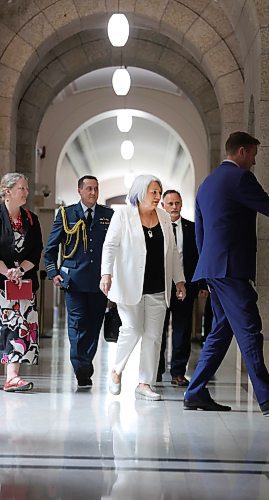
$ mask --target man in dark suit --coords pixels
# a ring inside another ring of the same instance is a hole
[[[263,340],[261,320],[257,306],[257,294],[253,286],[256,269],[256,221],[257,211],[269,217],[269,197],[250,170],[255,161],[259,141],[245,132],[236,132],[230,135],[226,143],[227,159],[207,177],[198,190],[196,206],[196,236],[199,258],[193,280],[206,279],[211,291],[211,302],[214,315],[212,329],[207,338],[195,371],[185,394],[184,408],[190,410],[202,409],[213,411],[230,411],[231,407],[218,404],[212,399],[206,386],[219,367],[228,349],[234,334],[238,343],[260,407],[264,415],[269,415],[269,375],[263,359]]]
[[[54,285],[64,287],[66,304],[68,315],[68,332],[70,343],[70,359],[76,375],[79,387],[89,388],[92,384],[93,366],[93,359],[97,349],[99,334],[103,321],[107,300],[106,296],[100,291],[99,284],[101,276],[101,257],[103,244],[110,221],[113,214],[113,210],[105,206],[97,204],[99,190],[97,177],[87,175],[78,180],[78,192],[81,198],[79,203],[60,209],[55,219],[45,252],[45,261],[48,277],[53,280]],[[60,245],[62,245],[63,252],[61,266],[58,270],[58,254]]]
[[[178,191],[174,190],[167,190],[163,195],[162,206],[170,216],[178,249],[182,259],[185,278],[186,294],[184,301],[178,301],[174,284],[172,288],[170,307],[167,311],[163,331],[159,365],[158,370],[157,381],[162,381],[162,375],[165,371],[165,361],[166,339],[170,318],[172,315],[172,352],[170,373],[172,378],[171,383],[176,386],[187,387],[189,382],[185,375],[188,361],[190,356],[191,347],[192,316],[194,300],[197,295],[207,298],[208,292],[206,282],[203,280],[197,284],[191,282],[198,259],[198,253],[195,238],[195,227],[194,223],[181,217],[182,199]]]

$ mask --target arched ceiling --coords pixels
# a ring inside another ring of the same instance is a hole
[[[23,162],[21,147],[24,152],[33,148],[40,123],[46,109],[58,92],[79,76],[99,68],[123,64],[153,71],[163,76],[185,92],[199,110],[208,132],[213,148],[219,149],[220,127],[220,119],[218,102],[211,83],[195,60],[188,54],[186,50],[162,35],[154,34],[148,30],[135,30],[135,38],[131,37],[126,47],[121,51],[112,49],[104,30],[85,31],[68,39],[49,52],[35,69],[35,73],[31,76],[28,87],[20,103],[18,121],[18,142],[17,147],[18,157],[21,157],[20,166],[25,169],[29,161],[29,155],[25,153]],[[25,134],[28,135],[29,143],[25,145]]]
[[[239,43],[237,35],[248,31],[248,26],[255,26],[245,14],[245,25],[239,24],[243,13],[253,12],[253,6],[244,0],[150,0],[10,0],[0,2],[1,61],[0,70],[0,91],[5,92],[6,107],[10,106],[10,114],[14,115],[10,130],[6,135],[5,147],[9,136],[11,151],[15,140],[13,128],[16,121],[15,103],[19,103],[19,110],[17,158],[23,168],[29,168],[29,162],[33,163],[32,147],[45,109],[60,90],[77,77],[91,70],[112,65],[126,64],[156,71],[184,90],[198,108],[204,121],[213,150],[219,149],[220,129],[220,114],[227,106],[238,107],[235,124],[240,123],[240,112],[243,99],[243,79],[242,36]],[[131,27],[130,39],[123,51],[111,48],[106,36],[106,26],[110,14],[119,9],[128,16]],[[3,85],[4,80],[9,82],[9,88]],[[239,30],[235,30],[235,18]]]

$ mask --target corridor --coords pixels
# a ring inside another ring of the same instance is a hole
[[[269,477],[268,420],[261,415],[257,403],[246,393],[247,383],[238,386],[235,379],[234,356],[233,348],[214,379],[210,384],[212,396],[219,402],[232,403],[232,413],[217,413],[184,411],[182,407],[183,389],[171,386],[168,372],[159,386],[162,397],[162,402],[135,401],[134,390],[137,384],[138,362],[136,349],[124,373],[122,394],[116,397],[108,394],[108,377],[115,350],[115,344],[106,344],[101,335],[98,353],[95,360],[95,370],[92,390],[77,392],[76,384],[69,361],[68,344],[66,330],[62,328],[54,332],[53,338],[42,338],[41,343],[40,367],[23,368],[23,374],[33,379],[35,386],[33,392],[24,394],[0,392],[0,500],[98,500],[212,500],[240,499],[244,500],[267,499],[269,490]],[[191,373],[200,348],[194,344],[190,369]]]

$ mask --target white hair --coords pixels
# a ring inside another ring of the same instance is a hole
[[[136,206],[143,201],[146,195],[149,185],[153,182],[157,182],[159,185],[162,192],[162,184],[160,180],[156,176],[150,175],[139,175],[139,176],[135,178],[131,187],[128,194],[128,199],[130,202],[131,206]]]
[[[16,172],[12,172],[14,173],[6,173],[2,178],[0,184],[0,198],[4,198],[6,193],[6,189],[9,189],[13,188],[20,179],[24,179],[28,181],[27,177],[24,174]]]

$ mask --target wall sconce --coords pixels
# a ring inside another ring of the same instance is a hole
[[[37,148],[37,153],[40,159],[44,159],[46,156],[46,148],[45,146],[41,146]]]
[[[50,196],[51,192],[51,190],[50,190],[48,185],[44,185],[43,187],[42,185],[42,192],[44,197],[46,198]]]

